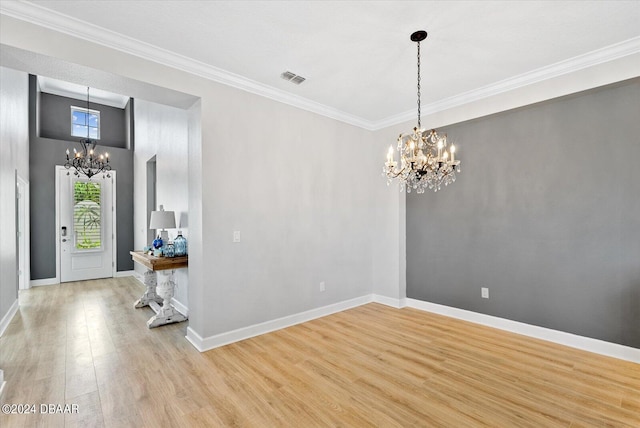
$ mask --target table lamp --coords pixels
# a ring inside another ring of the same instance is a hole
[[[163,205],[159,205],[159,211],[153,211],[151,212],[149,229],[162,229],[160,232],[161,239],[165,242],[169,241],[168,240],[168,232],[164,229],[171,228],[176,228],[175,219],[175,215],[174,211],[165,211]]]

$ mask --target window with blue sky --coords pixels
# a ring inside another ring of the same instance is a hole
[[[88,110],[85,108],[71,106],[71,135],[75,137],[80,137],[87,138],[87,135],[90,139],[99,140],[100,138],[100,112],[96,110]]]

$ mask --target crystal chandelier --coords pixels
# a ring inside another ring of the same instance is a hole
[[[412,133],[400,134],[397,141],[397,149],[400,155],[400,166],[394,158],[394,149],[391,145],[387,154],[387,159],[383,168],[383,174],[388,178],[387,185],[396,179],[400,182],[400,192],[405,190],[409,193],[414,189],[418,193],[424,193],[425,189],[440,190],[442,185],[447,185],[455,182],[456,178],[455,172],[460,172],[460,161],[455,159],[455,146],[448,144],[446,134],[440,135],[434,130],[426,130],[421,128],[420,46],[420,42],[426,39],[427,31],[416,31],[411,36],[411,40],[417,43],[417,92],[418,124]]]
[[[80,141],[82,147],[80,151],[73,149],[74,155],[70,159],[70,152],[68,148],[66,151],[66,161],[64,165],[65,169],[75,168],[74,175],[78,176],[83,175],[89,179],[93,176],[102,172],[107,172],[111,170],[108,153],[103,154],[98,154],[95,149],[97,142],[90,139],[89,114],[89,87],[87,87],[87,103],[85,119],[85,123],[87,130],[87,138]]]

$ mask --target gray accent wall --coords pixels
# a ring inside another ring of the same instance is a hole
[[[29,125],[30,131],[29,160],[30,194],[31,260],[31,280],[55,278],[56,273],[55,186],[55,166],[64,164],[65,150],[78,145],[78,143],[66,140],[39,137],[36,132],[38,95],[36,77],[31,75],[29,81]],[[116,189],[117,245],[117,271],[133,271],[133,263],[129,254],[133,247],[133,152],[123,148],[110,147],[109,152],[110,162],[113,169],[117,171]],[[46,110],[41,113],[46,116]]]
[[[615,343],[640,348],[640,79],[634,79],[447,127],[447,133],[458,145],[463,170],[454,185],[436,193],[407,196],[407,297],[487,314]],[[481,287],[489,287],[489,299],[481,299]]]
[[[53,139],[78,142],[84,138],[71,136],[71,106],[85,108],[87,102],[61,96],[40,92],[40,105],[39,126],[38,136]],[[127,115],[128,109],[123,109],[90,102],[89,108],[100,112],[100,138],[97,143],[102,146],[111,147],[128,148],[129,128]]]

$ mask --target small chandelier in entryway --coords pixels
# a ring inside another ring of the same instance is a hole
[[[393,145],[389,147],[383,173],[388,179],[388,185],[396,178],[400,183],[400,192],[406,189],[409,194],[413,189],[418,193],[423,193],[427,188],[436,191],[440,190],[442,185],[447,185],[456,181],[455,171],[460,172],[460,161],[455,159],[455,146],[448,144],[446,134],[440,136],[434,129],[426,130],[421,128],[421,113],[420,60],[420,42],[426,39],[427,31],[416,31],[411,36],[411,40],[417,43],[417,96],[418,122],[412,133],[400,134],[397,141],[397,149],[400,155],[400,167],[394,157]]]
[[[80,151],[73,149],[74,154],[70,159],[70,152],[68,148],[66,151],[66,160],[64,166],[66,169],[75,168],[74,175],[78,176],[83,175],[89,179],[93,176],[102,172],[107,172],[112,169],[109,163],[109,157],[108,153],[103,154],[98,154],[96,150],[97,141],[90,139],[90,132],[89,119],[90,115],[89,102],[89,87],[87,87],[87,104],[85,118],[85,125],[87,129],[87,138],[80,141],[81,147]]]

